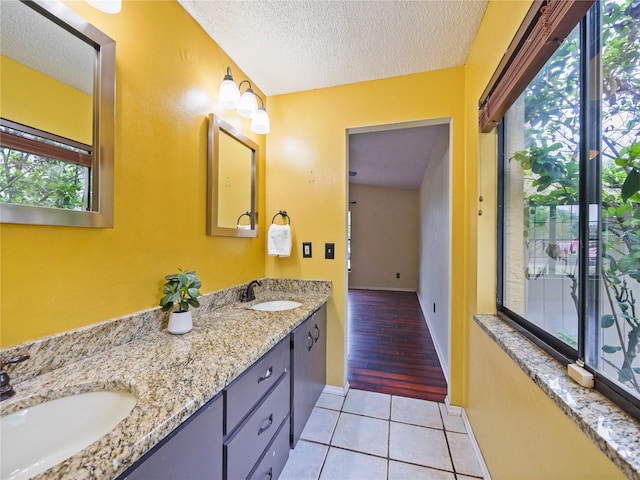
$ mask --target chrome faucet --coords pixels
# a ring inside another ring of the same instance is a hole
[[[4,369],[6,365],[19,363],[25,361],[31,357],[27,354],[23,354],[15,357],[6,361],[0,361],[0,401],[6,400],[16,394],[13,388],[10,384],[10,377]]]
[[[262,286],[261,282],[257,280],[254,280],[249,283],[247,287],[242,293],[241,298],[241,302],[247,302],[255,300],[254,286]]]

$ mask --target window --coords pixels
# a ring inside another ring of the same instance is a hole
[[[500,189],[499,278],[498,309],[518,322],[544,343],[570,360],[580,359],[596,375],[596,386],[626,407],[637,417],[640,394],[640,50],[637,45],[640,28],[640,6],[632,0],[604,0],[597,2],[547,61],[517,100],[512,103],[500,125]]]
[[[0,125],[0,203],[37,206],[75,210],[90,210],[91,169],[92,165],[91,146],[79,143],[4,120]]]

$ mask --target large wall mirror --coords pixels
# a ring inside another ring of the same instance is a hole
[[[0,1],[0,222],[7,223],[100,227],[113,227],[113,160],[115,93],[115,42],[59,1]]]
[[[258,145],[216,115],[210,114],[208,133],[208,175],[207,234],[219,236],[258,237],[257,193],[258,177]]]

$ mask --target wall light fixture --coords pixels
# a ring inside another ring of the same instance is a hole
[[[218,102],[219,107],[225,110],[235,109],[239,116],[252,119],[251,130],[256,133],[261,134],[267,134],[270,130],[270,121],[262,98],[254,92],[250,81],[244,79],[238,86],[234,81],[230,67],[227,67],[227,72],[219,89]],[[241,89],[245,82],[248,86],[241,96]],[[262,104],[258,109],[258,98]]]

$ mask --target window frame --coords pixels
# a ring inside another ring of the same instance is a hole
[[[598,349],[597,337],[599,326],[598,317],[590,313],[594,308],[597,314],[599,296],[587,293],[593,281],[589,272],[589,244],[591,240],[589,230],[589,203],[601,203],[601,192],[598,186],[601,173],[600,162],[589,162],[589,152],[601,136],[600,102],[594,107],[590,101],[594,80],[590,77],[589,64],[592,55],[600,53],[600,8],[592,8],[580,21],[580,83],[580,151],[579,208],[581,213],[579,219],[579,279],[578,348],[573,348],[504,305],[505,275],[504,269],[505,247],[505,164],[506,140],[504,115],[508,108],[502,114],[497,125],[498,166],[497,207],[497,291],[496,306],[499,316],[564,365],[575,363],[583,364],[585,357],[589,358],[587,347]],[[637,398],[586,363],[583,367],[594,375],[594,388],[640,421],[640,411]],[[598,261],[594,277],[599,279],[600,269]],[[597,336],[587,343],[587,337]]]

